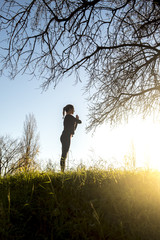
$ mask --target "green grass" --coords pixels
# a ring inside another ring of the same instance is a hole
[[[85,240],[89,239],[98,240],[160,240],[160,173],[149,171],[128,171],[114,170],[102,171],[97,169],[89,171],[68,172],[64,174],[58,173],[22,173],[17,175],[0,178],[0,239],[3,240],[9,239],[16,240],[24,239],[45,240],[55,239],[62,240]]]

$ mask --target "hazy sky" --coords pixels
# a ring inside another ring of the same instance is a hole
[[[41,145],[39,157],[45,161],[50,158],[55,161],[59,161],[60,156],[61,152],[61,145],[59,140],[63,127],[62,111],[64,106],[70,103],[75,106],[75,114],[78,114],[83,123],[78,126],[75,136],[73,138],[73,146],[76,150],[74,153],[79,159],[82,152],[86,149],[86,145],[87,135],[85,131],[86,124],[87,106],[83,92],[81,89],[83,85],[79,82],[76,86],[74,83],[74,79],[69,78],[64,80],[62,83],[61,81],[55,90],[52,86],[45,92],[42,92],[42,90],[39,86],[39,82],[37,80],[33,80],[29,81],[29,76],[18,76],[14,81],[9,79],[5,77],[1,77],[0,82],[0,110],[1,116],[0,121],[1,131],[1,135],[9,134],[12,137],[16,138],[21,137],[23,130],[23,125],[25,118],[26,114],[33,113],[36,119],[37,123],[38,130],[40,133],[40,145]]]
[[[123,165],[124,156],[129,154],[132,149],[132,143],[134,144],[138,165],[146,166],[147,161],[152,159],[152,163],[157,164],[160,168],[159,153],[159,140],[160,130],[159,123],[156,125],[152,125],[151,120],[145,123],[135,119],[131,121],[128,125],[122,125],[112,130],[106,125],[99,128],[93,136],[91,133],[86,133],[85,129],[87,124],[87,116],[88,112],[87,107],[87,95],[83,94],[84,83],[77,83],[75,86],[73,77],[68,78],[59,83],[56,89],[54,90],[52,84],[49,89],[45,92],[39,87],[40,83],[36,80],[29,81],[29,76],[26,75],[22,76],[17,76],[15,80],[10,80],[4,76],[0,78],[0,136],[7,134],[14,138],[21,138],[23,131],[23,122],[24,124],[26,114],[33,113],[37,122],[37,127],[40,134],[40,149],[39,158],[40,162],[43,166],[47,163],[48,159],[51,159],[53,164],[57,163],[58,167],[61,153],[61,144],[59,139],[63,129],[63,124],[62,113],[63,107],[67,104],[73,104],[75,108],[75,115],[78,114],[82,122],[78,127],[72,141],[69,156],[69,167],[78,166],[81,162],[86,165],[91,165],[98,164],[101,158],[107,162],[107,164],[118,163]]]
[[[82,122],[78,127],[72,140],[69,155],[69,166],[76,166],[82,163],[86,165],[93,165],[97,163],[96,161],[103,157],[105,161],[109,159],[111,160],[120,157],[121,149],[119,142],[120,134],[116,136],[110,131],[109,126],[102,127],[93,135],[90,133],[86,133],[88,108],[87,96],[82,89],[84,87],[84,83],[74,83],[75,79],[72,77],[64,79],[54,90],[52,84],[46,92],[42,92],[42,90],[39,86],[40,83],[36,80],[29,81],[29,76],[25,75],[23,76],[17,76],[15,80],[10,80],[4,76],[0,80],[0,111],[1,115],[0,122],[1,130],[0,135],[5,135],[7,134],[14,138],[21,138],[23,131],[23,122],[24,124],[26,114],[33,113],[37,122],[37,127],[40,134],[40,151],[39,156],[40,162],[44,165],[50,159],[58,165],[61,153],[61,147],[60,138],[63,128],[63,122],[62,113],[63,107],[67,104],[73,104],[75,108],[75,115],[78,114]],[[119,145],[115,152],[115,145]]]

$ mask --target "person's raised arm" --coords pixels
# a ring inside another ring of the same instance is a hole
[[[82,123],[82,121],[80,120],[78,115],[76,115],[76,123]]]

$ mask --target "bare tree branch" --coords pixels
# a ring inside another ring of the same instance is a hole
[[[64,1],[58,0],[29,0],[24,3],[19,3],[15,0],[8,1],[3,0],[0,6],[0,26],[1,32],[8,41],[1,41],[1,48],[3,55],[1,53],[1,73],[10,70],[10,77],[14,77],[19,73],[29,73],[42,79],[42,88],[47,89],[51,84],[55,87],[62,78],[65,78],[75,72],[78,79],[82,79],[78,71],[83,68],[90,76],[86,84],[86,92],[94,92],[90,97],[90,121],[88,129],[92,129],[105,121],[112,123],[116,123],[129,116],[138,113],[142,113],[147,114],[160,109],[159,99],[160,73],[160,7],[158,1],[152,0],[124,0],[120,1],[106,0],[79,0],[81,1],[69,0]]]

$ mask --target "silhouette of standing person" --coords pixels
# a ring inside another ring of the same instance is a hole
[[[64,173],[65,165],[65,164],[67,156],[70,146],[71,141],[71,137],[73,136],[78,124],[82,123],[80,119],[79,121],[79,117],[77,114],[75,118],[73,115],[74,113],[74,109],[73,105],[69,104],[63,108],[63,116],[65,116],[64,119],[63,126],[64,124],[64,129],[60,138],[60,140],[62,144],[62,153],[60,163],[62,173],[63,171]]]

